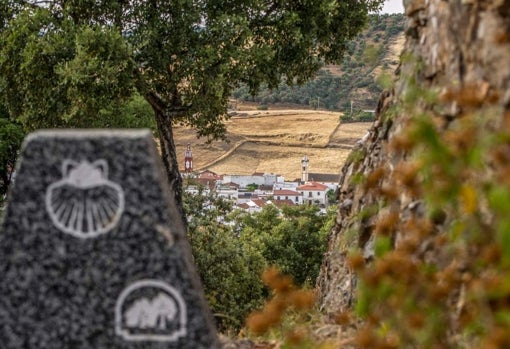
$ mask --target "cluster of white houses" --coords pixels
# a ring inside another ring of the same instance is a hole
[[[185,158],[185,191],[192,193],[198,193],[200,189],[209,192],[214,192],[218,197],[222,197],[233,201],[236,207],[251,212],[257,212],[270,203],[277,206],[290,205],[314,204],[323,208],[329,205],[328,194],[330,190],[335,191],[338,186],[338,175],[330,174],[308,173],[309,161],[306,156],[301,160],[302,168],[301,178],[290,181],[285,181],[284,177],[273,173],[254,173],[250,175],[220,175],[208,170],[194,174],[192,166],[193,162],[190,146],[188,145]]]

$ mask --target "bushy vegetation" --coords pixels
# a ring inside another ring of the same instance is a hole
[[[243,324],[244,317],[253,309],[261,305],[265,294],[260,278],[260,274],[267,265],[260,251],[234,231],[233,226],[229,222],[229,216],[232,210],[232,204],[228,201],[200,191],[197,195],[185,193],[183,197],[184,208],[188,217],[188,238],[191,244],[195,264],[197,268],[205,290],[207,300],[217,321],[219,328],[224,331],[240,328]]]
[[[376,227],[375,260],[367,265],[358,251],[350,254],[350,264],[360,275],[360,291],[356,312],[365,321],[356,339],[359,348],[510,348],[510,276],[510,176],[510,122],[508,111],[503,111],[494,104],[498,99],[499,91],[480,92],[481,88],[476,84],[452,87],[440,96],[416,86],[414,80],[409,80],[408,87],[398,114],[405,118],[406,127],[392,139],[389,145],[396,155],[402,155],[400,162],[394,164],[393,172],[387,162],[366,177],[364,184],[369,195],[377,195],[381,198],[377,209],[371,212],[377,213]],[[436,105],[434,110],[453,102],[462,107],[462,112],[450,121],[446,128],[439,121],[444,117],[423,106]],[[415,200],[415,207],[404,216],[391,206],[402,195]]]
[[[91,124],[86,127],[112,128],[150,128],[155,134],[156,130],[156,124],[153,115],[152,107],[147,102],[144,98],[137,93],[134,93],[126,102],[119,105],[113,104],[99,111],[99,117]]]
[[[184,193],[184,205],[188,218],[188,237],[191,244],[195,262],[204,287],[206,296],[221,331],[237,330],[241,328],[247,315],[252,311],[260,307],[269,295],[269,290],[264,287],[259,275],[269,266],[276,266],[292,278],[297,286],[306,287],[313,286],[326,248],[327,234],[333,223],[334,212],[330,211],[328,215],[319,215],[317,207],[311,206],[284,207],[281,211],[273,205],[268,205],[259,213],[250,214],[240,211],[232,211],[232,203],[223,199],[201,192],[196,195]]]
[[[24,135],[23,128],[18,124],[10,120],[8,117],[7,111],[0,106],[0,206],[1,206],[12,178],[15,167],[16,160]]]
[[[239,215],[236,220],[236,225],[244,239],[249,240],[262,254],[268,265],[275,265],[285,274],[291,275],[298,286],[313,286],[318,275],[326,245],[327,236],[334,215],[333,208],[326,217],[319,214],[319,208],[315,205],[285,206],[280,210],[275,206],[269,204],[260,213]]]
[[[380,15],[370,15],[367,27],[358,37],[347,44],[347,53],[339,67],[339,73],[333,74],[329,69],[323,69],[318,72],[316,78],[301,85],[288,86],[284,81],[275,89],[263,88],[256,96],[251,96],[249,86],[243,85],[234,91],[232,97],[244,101],[253,101],[268,105],[278,103],[302,105],[308,107],[342,111],[346,113],[350,111],[350,104],[352,100],[357,109],[375,109],[378,96],[382,89],[374,72],[374,68],[381,67],[383,71],[388,69],[389,62],[382,60],[388,52],[390,43],[403,33],[405,20],[403,14],[384,14]],[[351,122],[359,119],[353,118]]]

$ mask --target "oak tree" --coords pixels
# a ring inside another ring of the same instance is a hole
[[[25,135],[21,126],[9,119],[8,114],[0,103],[0,207],[3,201],[10,183],[12,181],[15,169],[15,164],[20,146]]]
[[[181,203],[181,186],[173,137],[173,125],[180,123],[194,126],[201,137],[220,138],[226,133],[224,123],[229,96],[235,87],[245,83],[253,93],[263,84],[274,88],[281,81],[301,83],[313,76],[323,63],[339,62],[349,40],[354,38],[366,22],[368,12],[379,9],[383,0],[78,0],[4,0],[0,6],[0,94],[11,114],[29,130],[44,127],[86,127],[97,124],[100,110],[119,107],[136,92],[145,98],[153,109],[161,146],[162,156],[170,183]]]

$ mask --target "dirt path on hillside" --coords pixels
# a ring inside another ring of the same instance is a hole
[[[215,165],[232,155],[236,150],[247,142],[246,138],[245,140],[238,142],[230,149],[225,153],[219,157],[208,163],[204,165],[200,168],[197,170],[200,172],[206,170],[206,169]]]

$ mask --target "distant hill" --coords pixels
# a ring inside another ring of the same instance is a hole
[[[256,97],[250,95],[247,87],[243,86],[232,93],[236,102],[255,102],[265,107],[271,108],[280,104],[291,104],[298,105],[302,108],[315,108],[338,111],[351,111],[351,102],[354,109],[362,110],[370,110],[375,108],[378,96],[382,90],[379,80],[384,76],[391,76],[397,66],[400,53],[403,47],[405,18],[403,14],[384,14],[370,16],[367,29],[360,33],[356,39],[350,42],[347,53],[341,65],[327,65],[320,71],[315,79],[303,85],[290,87],[283,83],[276,90],[262,89]]]

